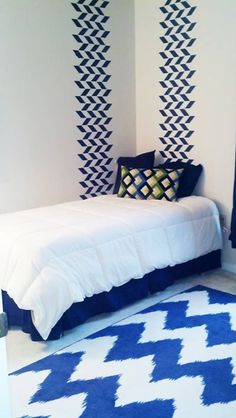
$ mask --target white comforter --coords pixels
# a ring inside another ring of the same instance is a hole
[[[20,308],[32,311],[32,316],[35,326],[43,338],[47,338],[52,328],[64,313],[73,303],[103,291],[108,291],[114,286],[119,286],[127,282],[132,278],[138,279],[155,269],[182,263],[217,249],[221,248],[221,235],[218,212],[214,203],[206,198],[194,196],[182,199],[175,203],[171,202],[150,200],[143,201],[119,198],[113,195],[90,198],[85,201],[75,201],[59,205],[36,209],[0,216],[0,277],[2,289],[9,294]]]

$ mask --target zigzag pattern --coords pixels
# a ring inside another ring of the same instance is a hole
[[[181,418],[185,417],[198,418],[232,418],[236,413],[236,297],[212,290],[199,287],[170,298],[97,333],[59,352],[22,369],[10,377],[14,392],[19,393],[18,387],[24,387],[21,400],[17,399],[16,417],[26,417],[79,418],[126,418],[130,417],[163,418]]]
[[[75,66],[80,79],[76,82],[80,93],[76,97],[80,105],[80,109],[77,113],[80,119],[80,123],[77,127],[80,133],[80,138],[78,142],[83,149],[79,156],[83,164],[79,169],[84,179],[79,182],[85,191],[81,198],[93,197],[99,194],[104,194],[112,188],[112,184],[109,180],[112,174],[111,164],[113,159],[110,155],[112,144],[108,143],[112,133],[110,126],[112,118],[110,115],[111,104],[109,101],[111,90],[108,86],[111,76],[108,72],[109,70],[110,62],[107,57],[110,47],[106,42],[109,37],[109,32],[106,28],[106,24],[110,18],[103,13],[110,1],[98,0],[79,0],[72,4],[78,15],[73,21],[78,30],[77,34],[73,35],[79,47],[74,52],[78,60],[78,65]]]
[[[196,8],[191,6],[187,1],[181,0],[167,0],[164,6],[159,8],[164,16],[164,20],[160,23],[164,34],[160,38],[163,44],[164,49],[160,54],[163,64],[160,68],[164,78],[159,82],[164,94],[159,96],[163,104],[163,108],[159,110],[163,121],[160,126],[163,131],[163,136],[159,138],[164,148],[160,152],[166,162],[178,160],[190,161],[189,154],[193,147],[189,142],[194,132],[191,128],[191,123],[195,117],[190,113],[194,104],[191,95],[195,87],[192,83],[192,78],[195,72],[191,66],[196,56],[192,52],[192,46],[196,39],[191,37],[191,32],[197,24],[192,22],[190,18],[193,14]]]

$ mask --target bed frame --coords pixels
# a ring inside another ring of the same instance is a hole
[[[65,331],[69,330],[83,323],[91,317],[103,313],[112,312],[146,297],[150,294],[160,291],[173,284],[175,280],[221,267],[221,250],[217,250],[198,258],[172,267],[168,267],[161,269],[157,269],[150,273],[145,275],[142,279],[133,279],[127,283],[119,287],[115,287],[108,292],[104,292],[85,299],[83,302],[73,304],[64,314],[52,330],[47,340],[52,340],[59,339]],[[4,311],[7,313],[8,317],[9,326],[16,326],[21,328],[24,332],[29,333],[32,341],[42,341],[42,338],[33,325],[31,317],[31,312],[26,310],[20,310],[12,299],[8,296],[6,292],[2,291]]]

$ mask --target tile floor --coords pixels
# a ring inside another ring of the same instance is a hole
[[[199,284],[234,294],[236,294],[236,276],[220,269],[205,274],[184,279],[177,282],[163,291],[149,297],[143,300],[114,313],[96,317],[72,330],[66,333],[60,340],[48,342],[32,342],[27,334],[16,330],[10,330],[7,339],[8,364],[9,372],[14,371],[24,366],[48,355],[77,341],[89,335],[94,332],[106,327],[155,303],[194,286]]]

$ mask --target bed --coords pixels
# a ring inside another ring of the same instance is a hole
[[[114,195],[107,195],[80,201],[75,201],[62,204],[19,212],[0,216],[0,274],[4,308],[8,315],[10,325],[17,325],[30,334],[33,340],[44,340],[60,338],[64,331],[83,322],[93,315],[114,310],[144,297],[150,292],[155,292],[164,288],[178,278],[220,267],[220,251],[222,242],[218,211],[214,202],[204,197],[194,196],[185,197],[177,201],[121,199]]]

